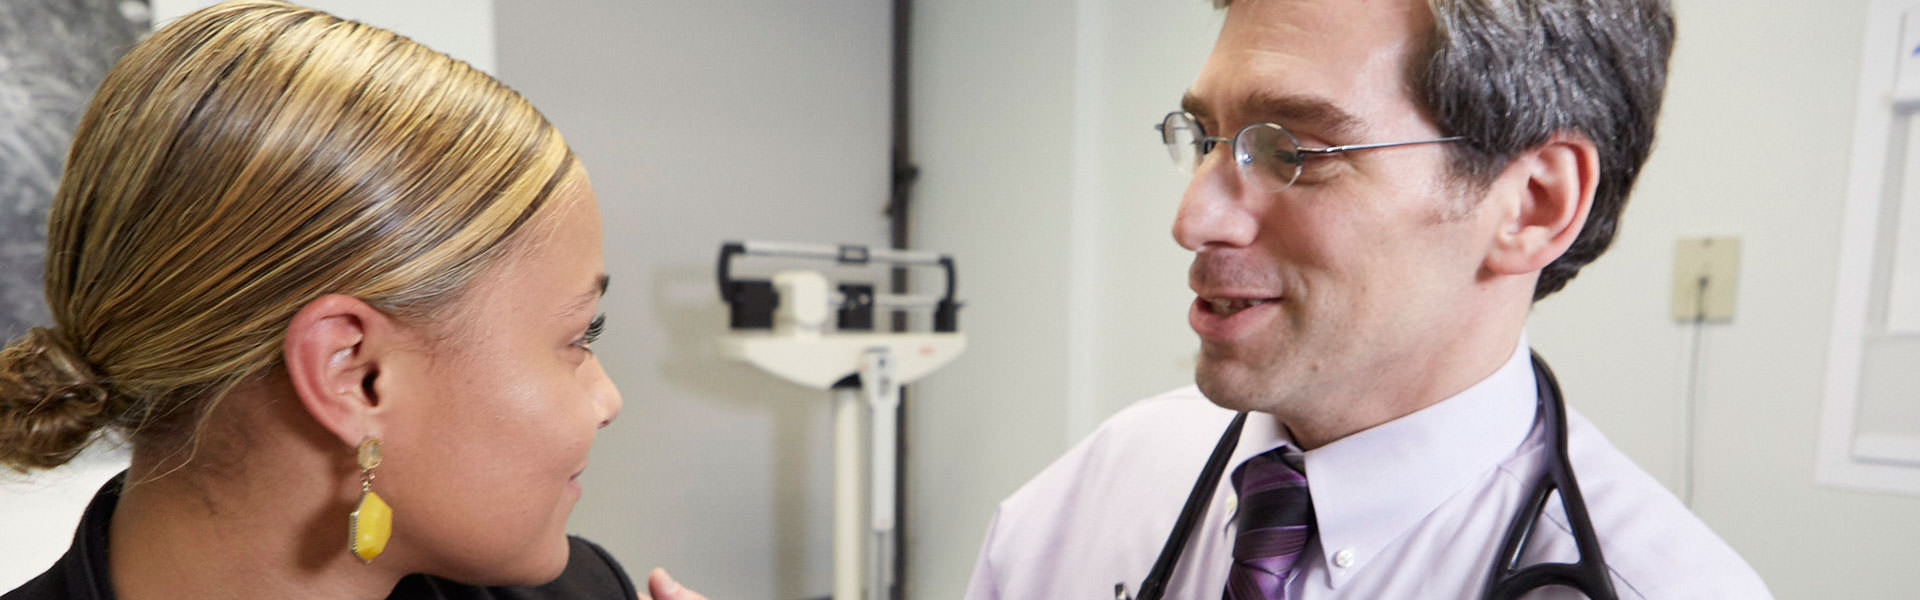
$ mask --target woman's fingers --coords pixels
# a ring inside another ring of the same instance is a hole
[[[705,596],[686,588],[671,578],[663,568],[656,568],[650,572],[648,579],[648,588],[653,597],[647,598],[646,594],[642,594],[642,600],[707,600]]]

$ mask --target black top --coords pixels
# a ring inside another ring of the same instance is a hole
[[[619,564],[601,547],[581,538],[569,536],[570,556],[564,571],[556,580],[540,586],[524,587],[478,587],[420,574],[410,575],[400,580],[388,599],[504,600],[631,599],[638,597],[636,588]],[[0,600],[116,600],[108,572],[108,526],[122,490],[124,472],[108,482],[96,495],[83,515],[70,548],[51,568],[19,588],[0,596]]]

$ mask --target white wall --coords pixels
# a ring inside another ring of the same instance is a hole
[[[916,189],[916,245],[955,254],[961,271],[962,327],[970,336],[967,356],[919,386],[913,399],[910,453],[911,598],[950,598],[963,591],[994,504],[1050,461],[1124,400],[1171,387],[1190,378],[1190,334],[1183,337],[1185,263],[1166,231],[1183,183],[1153,141],[1152,122],[1173,107],[1207,52],[1217,19],[1197,0],[1192,5],[1161,0],[1092,0],[1073,2],[917,2],[913,35],[913,153],[923,172]]]
[[[493,0],[408,0],[402,3],[383,0],[298,0],[294,3],[327,11],[340,17],[357,20],[400,33],[449,55],[466,61],[480,70],[494,72],[494,55]],[[154,24],[158,27],[191,11],[218,3],[223,0],[149,0]]]
[[[57,469],[24,475],[0,471],[0,531],[6,532],[0,547],[0,590],[11,590],[43,572],[63,554],[69,546],[82,513],[98,489],[109,479],[126,468],[129,459],[125,447],[100,443],[84,452],[73,461]]]
[[[917,235],[930,246],[960,253],[972,348],[968,361],[920,387],[915,498],[938,499],[942,513],[918,515],[944,535],[922,539],[914,565],[917,597],[949,597],[964,584],[992,506],[1107,415],[1139,397],[1189,382],[1194,340],[1184,323],[1186,257],[1166,234],[1183,181],[1167,167],[1149,125],[1174,106],[1210,48],[1218,17],[1203,1],[1079,0],[1053,3],[979,2],[921,8],[915,31],[915,151],[924,171]],[[1682,407],[1690,329],[1666,317],[1673,240],[1683,235],[1734,234],[1744,240],[1738,317],[1703,332],[1694,489],[1698,513],[1754,564],[1781,598],[1903,598],[1920,586],[1912,540],[1920,538],[1920,498],[1865,494],[1815,486],[1814,463],[1832,298],[1865,0],[1829,2],[1690,0],[1677,7],[1680,33],[1658,145],[1630,205],[1615,248],[1561,294],[1541,304],[1530,328],[1535,346],[1557,366],[1571,401],[1640,464],[1675,490],[1682,488]]]
[[[1071,193],[1074,89],[1073,7],[1069,3],[985,0],[974,2],[916,2],[912,35],[912,154],[923,170],[914,190],[915,246],[956,256],[961,329],[970,337],[966,355],[916,386],[908,400],[907,589],[911,598],[955,598],[962,590],[992,503],[1059,451],[1067,420],[1069,288],[1066,249],[1075,233],[1068,204]]]
[[[498,76],[525,94],[555,122],[588,167],[601,202],[612,287],[604,303],[609,331],[596,350],[626,399],[623,415],[598,440],[571,528],[605,545],[635,575],[660,565],[711,598],[799,598],[826,595],[831,586],[830,422],[826,394],[786,385],[749,367],[719,360],[712,340],[727,324],[714,279],[714,257],[723,239],[759,239],[884,244],[883,206],[888,192],[890,13],[885,0],[722,0],[671,2],[498,0]]]
[[[1920,498],[1842,491],[1813,484],[1843,203],[1845,197],[1867,2],[1693,0],[1676,6],[1680,33],[1658,145],[1628,210],[1617,248],[1571,285],[1567,296],[1541,304],[1532,329],[1544,355],[1557,357],[1573,401],[1640,463],[1673,488],[1680,486],[1679,395],[1684,386],[1687,328],[1664,320],[1673,239],[1682,235],[1735,234],[1744,238],[1738,312],[1733,324],[1708,326],[1703,336],[1696,449],[1696,511],[1753,564],[1782,598],[1906,598],[1920,585],[1913,540],[1920,537]]]

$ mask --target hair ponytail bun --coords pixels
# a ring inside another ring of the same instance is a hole
[[[57,467],[70,461],[94,439],[94,435],[117,418],[108,387],[95,370],[59,333],[43,328],[34,328],[0,351],[0,464],[18,472]]]

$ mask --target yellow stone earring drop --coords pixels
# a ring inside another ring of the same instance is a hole
[[[370,564],[373,559],[382,553],[390,537],[392,514],[391,508],[371,488],[374,477],[373,470],[381,463],[380,439],[370,437],[362,440],[358,448],[358,463],[362,471],[362,493],[356,509],[350,514],[349,548],[363,563]]]

